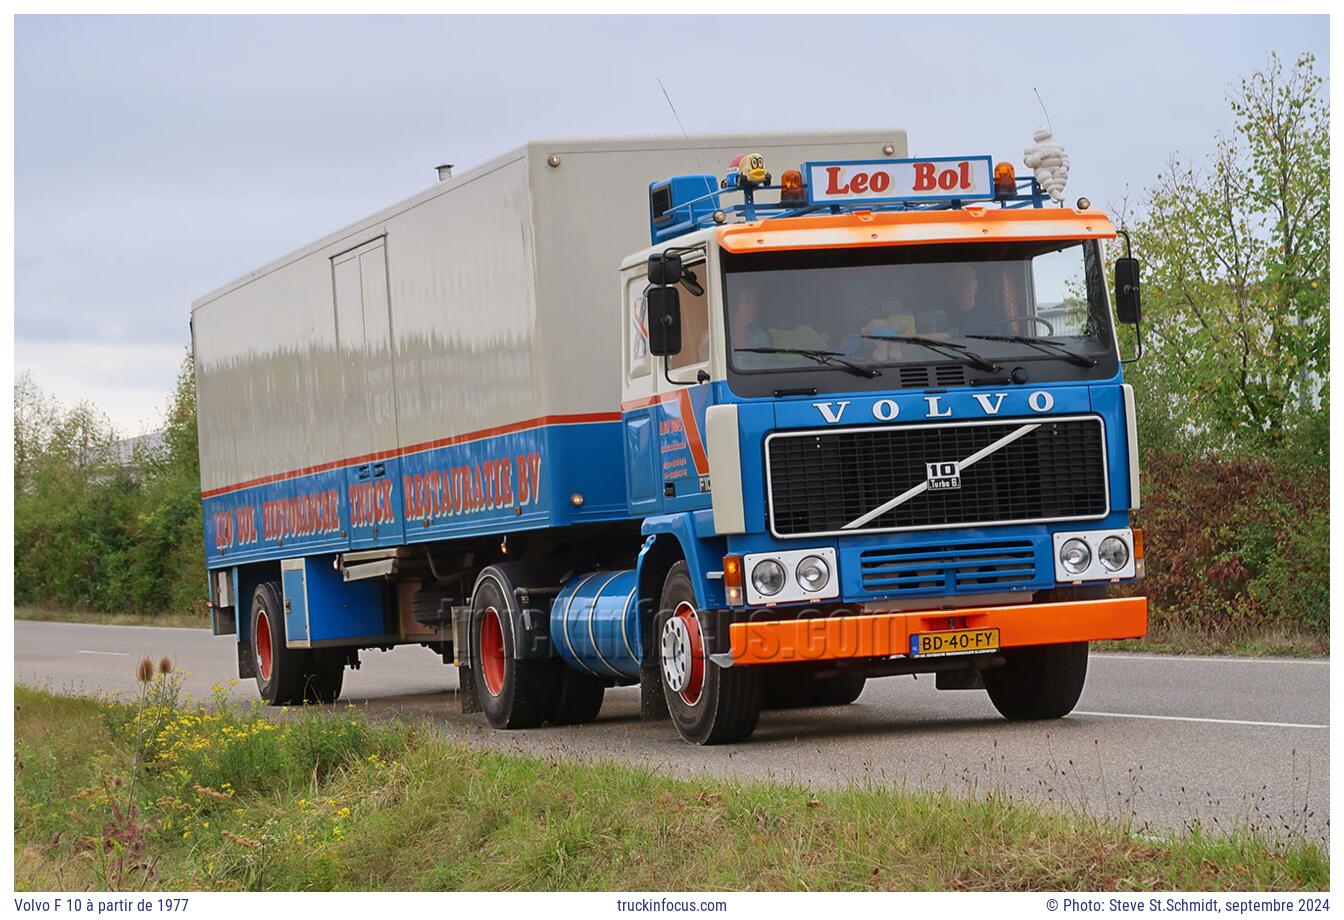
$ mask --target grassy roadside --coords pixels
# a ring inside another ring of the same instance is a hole
[[[1246,632],[1229,632],[1222,634],[1211,634],[1203,629],[1175,626],[1153,626],[1146,637],[1140,640],[1092,642],[1092,650],[1167,654],[1204,655],[1222,655],[1246,657],[1294,657],[1301,658],[1324,657],[1329,654],[1329,637],[1290,629],[1274,629]]]
[[[16,605],[14,616],[16,620],[80,623],[96,625],[114,625],[210,628],[210,619],[204,612],[198,615],[175,613],[152,614],[108,613],[63,610],[45,607]]]
[[[820,793],[772,784],[673,780],[635,768],[571,763],[468,749],[412,724],[366,724],[355,714],[305,713],[277,723],[230,707],[129,706],[58,697],[16,687],[15,888],[65,890],[113,887],[175,889],[766,890],[1158,889],[1213,890],[1325,889],[1329,883],[1327,855],[1314,843],[1273,843],[1249,834],[1148,837],[1107,821],[1068,817],[998,794],[973,800],[941,793],[862,789]]]

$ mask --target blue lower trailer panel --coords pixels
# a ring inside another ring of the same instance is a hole
[[[340,572],[334,568],[332,555],[281,560],[282,584],[287,646],[299,648],[354,644],[399,639],[397,635],[387,635],[384,616],[383,583],[379,578],[345,582]]]

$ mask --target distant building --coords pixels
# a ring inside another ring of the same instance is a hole
[[[164,432],[156,431],[114,442],[112,447],[116,461],[123,468],[134,470],[140,466],[140,459],[147,453],[161,450],[165,442]]]
[[[1077,301],[1064,301],[1050,304],[1038,304],[1036,314],[1039,318],[1049,323],[1053,330],[1053,334],[1038,324],[1024,324],[1038,327],[1030,330],[1025,334],[1042,335],[1081,336],[1086,318],[1086,305]]]

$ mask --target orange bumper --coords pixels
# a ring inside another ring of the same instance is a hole
[[[1131,597],[1082,601],[946,610],[911,611],[801,620],[734,623],[730,628],[731,665],[776,664],[865,657],[885,657],[910,654],[910,636],[936,630],[999,628],[1001,648],[1143,637],[1147,626],[1147,598]]]

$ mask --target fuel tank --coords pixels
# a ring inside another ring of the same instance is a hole
[[[638,616],[637,575],[634,570],[608,570],[592,572],[572,578],[555,598],[550,613],[550,633],[552,642],[568,665],[586,673],[609,678],[638,678],[642,638]]]

